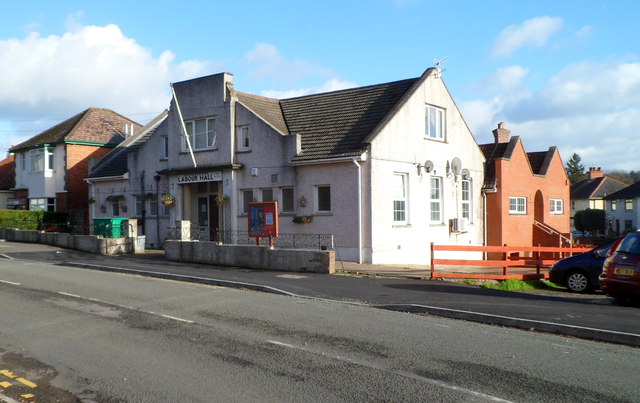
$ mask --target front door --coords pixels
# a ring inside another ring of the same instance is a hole
[[[216,202],[216,195],[209,195],[208,199],[209,211],[208,215],[209,221],[209,225],[210,241],[218,241],[219,218],[219,208]]]
[[[206,197],[198,197],[198,202],[197,206],[198,212],[198,225],[199,229],[198,240],[208,240],[207,232],[209,227],[208,198]]]

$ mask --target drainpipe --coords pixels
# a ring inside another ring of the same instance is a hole
[[[357,168],[358,178],[358,216],[358,263],[362,265],[362,192],[361,167],[356,160],[356,157],[352,159]]]
[[[157,248],[161,248],[162,247],[160,239],[160,211],[159,188],[159,182],[161,178],[161,176],[157,174],[153,177],[156,183],[156,228],[157,234],[156,232],[157,238]]]
[[[487,208],[486,197],[486,193],[485,189],[482,189],[483,212],[483,245],[487,247]],[[483,259],[487,261],[487,252],[483,252]]]

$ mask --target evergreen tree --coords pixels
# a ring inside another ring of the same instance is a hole
[[[581,164],[581,157],[577,153],[573,153],[573,154],[569,160],[566,165],[566,171],[571,185],[575,184],[587,178],[587,174],[586,176],[584,165]]]

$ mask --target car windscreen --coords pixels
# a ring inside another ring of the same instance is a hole
[[[616,252],[622,253],[635,254],[640,254],[640,233],[630,233],[623,239],[621,243]]]

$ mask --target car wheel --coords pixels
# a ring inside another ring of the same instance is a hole
[[[577,270],[573,270],[567,275],[566,280],[566,286],[571,292],[581,293],[590,291],[591,285],[589,279],[583,271]]]

